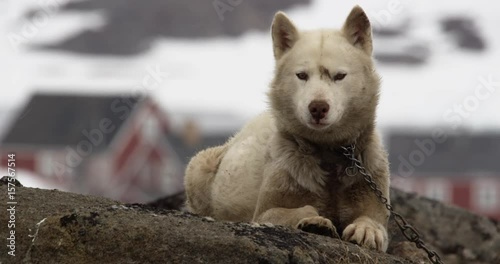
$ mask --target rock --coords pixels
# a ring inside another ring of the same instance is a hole
[[[21,187],[23,186],[15,177],[3,176],[0,180],[1,183],[7,185],[10,183],[14,185],[16,187]]]
[[[391,243],[391,247],[388,249],[388,253],[398,256],[413,260],[414,261],[418,263],[424,263],[428,262],[427,254],[423,251],[415,247],[413,243],[406,241],[403,242]]]
[[[140,204],[128,205],[104,198],[74,194],[52,190],[43,190],[24,187],[16,187],[16,197],[18,204],[15,216],[16,256],[0,254],[0,263],[108,263],[420,263],[423,255],[414,249],[413,244],[405,242],[391,225],[392,239],[390,252],[399,256],[363,249],[353,244],[336,239],[312,234],[277,226],[255,225],[248,223],[229,223],[174,210],[168,210]],[[472,214],[460,209],[446,206],[436,202],[394,190],[393,195],[395,208],[408,218],[409,222],[418,228],[429,247],[436,248],[445,260],[451,260],[455,263],[498,263],[499,241],[500,228],[498,223]],[[7,237],[8,228],[0,228],[0,237]],[[7,214],[0,214],[0,222],[5,223],[8,219]],[[6,195],[0,197],[0,203],[7,204]],[[0,185],[5,189],[5,183],[0,181]],[[444,223],[456,226],[440,226]],[[476,258],[472,262],[468,261],[472,257]],[[460,245],[454,248],[450,245]]]
[[[147,204],[153,208],[169,210],[182,210],[184,206],[185,200],[186,198],[184,192],[182,192],[177,194],[158,199],[154,201]]]
[[[500,224],[495,220],[482,216],[477,215],[458,207],[446,205],[437,201],[421,197],[415,194],[410,194],[394,189],[391,192],[391,200],[395,210],[406,218],[408,222],[418,229],[421,237],[430,247],[435,250],[446,260],[446,255],[455,255],[459,257],[459,261],[450,261],[450,263],[500,263]],[[394,221],[390,221],[389,232],[392,237],[390,247],[394,247],[399,242],[406,241]],[[476,262],[471,262],[472,256]]]

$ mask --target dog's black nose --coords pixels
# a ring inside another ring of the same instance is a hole
[[[329,110],[329,105],[326,101],[320,100],[314,100],[309,104],[308,108],[310,112],[312,117],[318,122],[325,117]]]

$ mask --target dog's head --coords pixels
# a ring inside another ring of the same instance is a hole
[[[340,30],[299,31],[284,13],[278,12],[275,16],[272,27],[272,35],[274,54],[276,61],[276,70],[269,97],[272,109],[281,129],[288,130],[306,137],[323,141],[327,138],[334,140],[345,140],[358,134],[363,126],[373,123],[379,90],[379,78],[375,71],[372,56],[372,37],[370,23],[365,13],[360,7],[354,7]]]

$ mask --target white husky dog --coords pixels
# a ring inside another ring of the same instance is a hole
[[[276,63],[275,76],[268,94],[271,110],[255,118],[224,145],[200,151],[191,161],[186,171],[185,180],[188,207],[192,212],[222,220],[265,222],[292,227],[319,234],[334,235],[339,231],[343,239],[365,247],[385,251],[388,245],[387,222],[389,214],[360,174],[348,175],[345,170],[353,164],[342,154],[341,147],[355,145],[354,156],[361,160],[386,198],[389,198],[389,175],[387,155],[375,130],[375,118],[379,95],[379,77],[375,70],[372,55],[372,38],[370,22],[362,9],[357,6],[352,9],[341,30],[299,31],[284,13],[278,11],[272,25],[272,39]]]

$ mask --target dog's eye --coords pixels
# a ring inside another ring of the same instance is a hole
[[[346,76],[348,74],[341,72],[336,74],[333,77],[333,81],[338,81],[343,80]]]
[[[301,80],[307,81],[309,77],[307,73],[303,72],[300,72],[296,74],[297,78]]]

